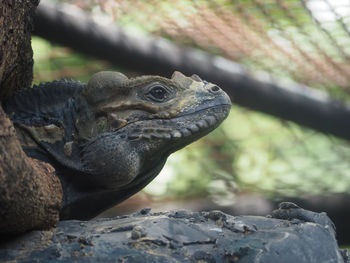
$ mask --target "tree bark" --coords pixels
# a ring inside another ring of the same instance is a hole
[[[31,85],[32,77],[32,68],[33,64],[31,44],[30,40],[31,36],[33,16],[36,7],[40,2],[37,0],[22,0],[18,1],[10,0],[0,0],[0,81],[0,98],[2,99],[6,96],[20,89]]]
[[[28,158],[23,151],[17,139],[13,126],[0,105],[0,221],[0,233],[18,233],[32,229],[47,228],[57,223],[59,216],[59,210],[62,198],[62,191],[60,182],[54,174],[54,170],[50,165]],[[10,95],[19,90],[30,86],[32,79],[32,69],[33,63],[31,46],[30,42],[34,10],[38,4],[38,0],[0,0],[0,102]]]

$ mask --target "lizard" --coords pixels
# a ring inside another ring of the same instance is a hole
[[[139,191],[158,175],[170,154],[182,148],[212,131],[228,116],[231,106],[231,99],[221,88],[194,75],[188,77],[179,72],[175,71],[171,78],[150,75],[130,78],[119,72],[103,71],[93,74],[87,84],[72,80],[63,79],[45,83],[21,91],[8,99],[3,106],[13,123],[22,148],[29,157],[50,163],[54,167],[62,185],[64,195],[59,219],[91,219],[103,211],[119,203]]]

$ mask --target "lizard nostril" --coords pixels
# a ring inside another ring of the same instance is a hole
[[[210,91],[214,93],[216,93],[220,91],[220,88],[217,86],[212,86],[211,88],[210,86]]]

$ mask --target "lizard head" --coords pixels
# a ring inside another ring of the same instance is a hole
[[[181,126],[176,120],[180,122],[183,116],[197,113],[206,117],[204,111],[211,108],[219,107],[224,114],[216,117],[215,120],[202,119],[209,121],[208,125],[205,124],[201,125],[200,119],[198,124],[198,131],[203,130],[220,123],[228,114],[231,102],[227,94],[216,85],[202,80],[196,74],[188,78],[179,72],[174,72],[171,79],[158,76],[145,76],[129,79],[124,75],[118,72],[99,72],[92,76],[88,84],[83,93],[88,102],[93,109],[97,124],[96,131],[90,131],[91,134],[95,133],[100,134],[106,132],[118,130],[126,126],[136,122],[154,120],[166,120],[177,119],[171,122],[174,126],[162,131],[151,131],[151,128],[161,128],[162,124],[161,122],[146,128],[146,123],[143,123],[143,129],[139,132],[133,132],[131,137],[135,137],[139,134],[139,139],[164,135],[169,135]],[[197,129],[191,126],[184,125],[180,128],[188,128],[191,133],[196,133]],[[196,124],[193,119],[192,124]],[[188,131],[183,133],[188,135]]]
[[[113,156],[117,156],[118,160],[109,160],[108,164],[115,162],[126,164],[110,170],[117,170],[123,175],[123,179],[114,176],[115,182],[108,181],[110,186],[115,185],[121,186],[129,183],[138,176],[155,170],[159,171],[169,154],[181,148],[207,134],[218,126],[227,116],[230,110],[231,102],[227,94],[216,85],[203,80],[196,75],[188,77],[179,72],[175,72],[171,79],[158,76],[143,76],[129,79],[121,73],[111,72],[99,72],[92,76],[88,84],[82,94],[93,113],[95,126],[84,128],[85,137],[94,137],[90,146],[103,144],[98,142],[102,135],[105,141],[108,136],[114,137],[110,144],[118,143],[113,149]],[[101,171],[104,167],[99,167],[99,163],[107,164],[95,156],[94,160],[90,159],[86,161],[87,165]],[[120,151],[119,155],[114,151]],[[105,158],[101,152],[101,158]]]

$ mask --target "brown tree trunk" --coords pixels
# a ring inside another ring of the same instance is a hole
[[[17,139],[13,125],[0,106],[0,232],[15,233],[23,232],[32,229],[47,228],[55,224],[59,218],[59,210],[62,198],[62,190],[59,180],[54,174],[54,170],[50,165],[31,159],[25,155]],[[30,42],[34,10],[38,4],[38,0],[0,0],[0,98],[1,102],[16,91],[23,88],[29,87],[32,80],[32,68],[33,62]]]

